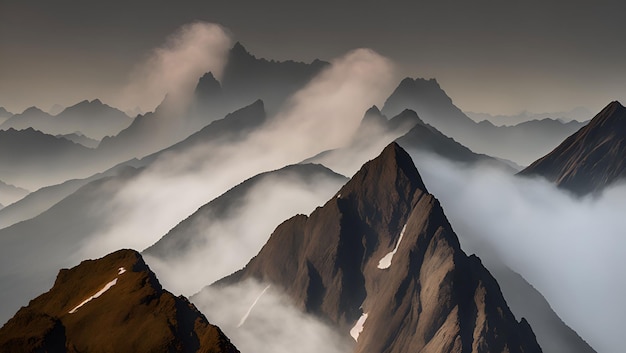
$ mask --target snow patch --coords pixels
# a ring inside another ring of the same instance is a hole
[[[242,318],[237,326],[238,328],[242,326],[245,322],[254,307],[263,295],[270,287],[270,285],[268,285],[257,297],[252,304],[248,310]]]
[[[357,340],[358,342],[358,338],[363,329],[364,324],[368,316],[368,313],[363,313],[354,326],[350,331],[350,334],[356,342]]]
[[[386,255],[379,261],[378,268],[381,269],[386,269],[390,267],[391,265],[392,259],[394,255],[397,251],[402,240],[406,228],[406,224],[405,224],[401,232],[400,236],[396,245],[394,249]]]
[[[126,272],[126,269],[124,267],[120,267],[118,270],[118,275],[120,275]]]
[[[93,299],[97,298],[107,291],[108,290],[117,283],[118,278],[115,278],[115,279],[107,283],[103,288],[93,295],[82,302],[71,310],[68,312],[71,314],[75,313],[78,309]]]
[[[341,198],[341,194],[338,194],[337,197],[338,199]]]

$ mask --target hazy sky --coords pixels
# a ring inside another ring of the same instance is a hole
[[[48,110],[53,104],[69,105],[84,99],[106,98],[115,94],[126,84],[133,69],[180,26],[195,20],[214,22],[224,26],[255,55],[268,58],[308,61],[317,58],[329,60],[357,47],[368,47],[394,60],[403,76],[436,78],[461,109],[494,113],[516,113],[524,109],[540,112],[564,110],[583,105],[595,112],[612,100],[626,101],[626,23],[623,19],[626,2],[609,0],[593,1],[457,1],[441,0],[423,1],[323,0],[303,2],[291,0],[247,1],[198,1],[124,0],[94,1],[0,0],[0,105],[18,113],[32,104]]]

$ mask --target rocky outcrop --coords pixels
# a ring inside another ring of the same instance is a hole
[[[205,317],[184,297],[177,297],[162,288],[158,281],[137,252],[130,250],[120,250],[97,260],[88,260],[73,268],[61,270],[52,289],[31,301],[28,306],[20,309],[15,316],[0,329],[0,351],[5,352],[225,352],[233,353],[238,352],[219,328],[208,323]]]

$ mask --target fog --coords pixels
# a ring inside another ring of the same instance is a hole
[[[413,152],[412,155],[428,190],[440,200],[446,214],[466,251],[481,256],[481,252],[494,250],[507,265],[519,273],[544,295],[561,318],[599,352],[617,353],[624,349],[621,335],[626,308],[622,301],[626,294],[626,278],[622,273],[626,265],[626,218],[622,215],[626,205],[626,184],[608,188],[601,197],[578,199],[542,179],[519,178],[487,166],[461,167],[435,157]]]
[[[113,98],[113,105],[123,110],[134,110],[138,107],[144,111],[153,111],[158,104],[167,96],[170,108],[176,110],[186,105],[189,101],[198,79],[206,72],[212,72],[216,78],[220,78],[228,58],[228,53],[231,46],[231,38],[221,26],[215,24],[203,22],[196,22],[182,26],[172,35],[168,37],[164,45],[153,50],[142,63],[138,64],[132,73],[128,84],[124,87],[119,95]]]
[[[192,298],[193,303],[204,313],[210,322],[219,326],[241,352],[274,353],[290,353],[294,352],[307,353],[325,352],[330,353],[345,353],[353,350],[354,343],[346,332],[342,332],[323,323],[292,305],[289,299],[276,288],[250,280],[233,286],[217,288],[210,287]]]
[[[191,245],[184,249],[171,245],[164,244],[160,250],[168,252],[164,258],[153,253],[143,254],[145,260],[157,274],[160,281],[168,290],[188,296],[196,293],[203,287],[244,267],[247,262],[259,252],[273,231],[280,223],[296,214],[310,214],[314,208],[323,204],[347,181],[340,177],[317,173],[309,180],[295,171],[284,173],[273,173],[256,182],[242,194],[234,190],[224,204],[217,204],[212,209],[196,213],[189,224],[181,224],[171,236],[191,239]],[[225,205],[227,201],[235,204]],[[240,202],[235,197],[241,197]]]
[[[87,257],[102,256],[108,252],[123,247],[130,247],[141,250],[149,246],[201,206],[241,182],[259,173],[296,163],[322,151],[344,145],[351,137],[358,126],[366,109],[374,102],[381,103],[390,92],[393,80],[392,65],[384,58],[370,50],[358,49],[332,61],[330,67],[323,71],[306,86],[291,97],[283,109],[265,125],[242,141],[206,141],[184,151],[165,153],[137,177],[124,184],[117,190],[111,190],[113,201],[101,206],[110,213],[109,220],[110,226],[105,230],[98,230],[93,238],[99,240],[88,243],[81,255]]]

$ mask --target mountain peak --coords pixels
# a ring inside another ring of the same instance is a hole
[[[236,56],[255,57],[240,43],[242,42],[237,41],[231,49],[231,56]]]
[[[176,297],[162,288],[153,272],[149,269],[139,253],[133,250],[123,249],[96,260],[87,260],[72,269],[64,269],[60,271],[51,290],[32,300],[27,307],[23,307],[0,330],[0,351],[42,351],[66,352],[66,347],[72,347],[74,351],[198,352],[203,351],[236,353],[236,349],[219,328],[208,323],[205,317],[185,297]]]
[[[214,76],[212,72],[206,72],[198,81],[195,91],[197,98],[213,98],[221,94],[222,90],[221,91],[221,86],[218,80]]]
[[[427,192],[408,154],[397,143],[390,143],[378,157],[366,163],[335,196],[309,216],[297,215],[279,225],[259,253],[245,268],[217,283],[226,285],[252,278],[283,289],[302,310],[313,314],[334,325],[338,332],[351,335],[357,341],[353,353],[399,353],[411,351],[438,352],[486,352],[541,353],[531,328],[524,321],[518,322],[510,311],[495,280],[476,257],[468,257],[463,251],[438,201]]]
[[[579,195],[598,192],[617,180],[626,178],[626,163],[623,157],[626,153],[626,108],[617,101],[613,101],[598,113],[588,124],[566,139],[552,151],[520,172],[521,175],[540,175],[562,188],[569,190]]]
[[[412,196],[417,189],[428,192],[411,158],[407,152],[394,141],[387,146],[383,150],[378,157],[364,164],[361,168],[343,188],[340,192],[343,195],[347,195],[353,192],[363,192],[368,195],[363,195],[367,199],[375,198],[379,200],[389,198]],[[395,191],[390,189],[395,187]]]

